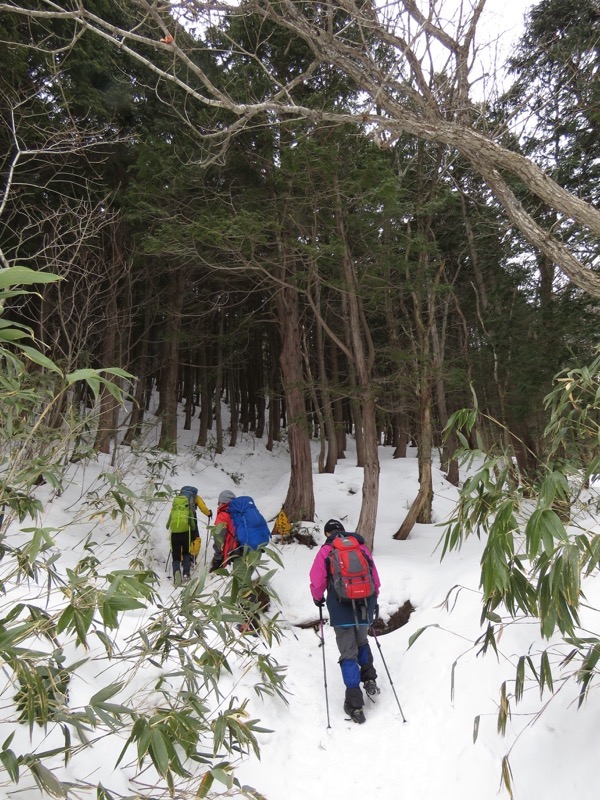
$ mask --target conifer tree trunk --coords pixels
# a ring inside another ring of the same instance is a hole
[[[430,349],[430,335],[432,304],[429,296],[428,316],[423,317],[421,298],[417,292],[413,292],[413,300],[416,335],[415,344],[419,366],[417,394],[419,409],[418,431],[417,438],[419,474],[419,490],[402,524],[392,538],[402,540],[407,538],[416,522],[429,524],[431,520],[433,493],[431,460],[432,456],[433,434],[431,414],[432,398],[432,383]],[[428,252],[422,251],[418,257],[421,266],[420,275],[426,274],[425,266],[428,261]],[[424,285],[420,288],[430,291]]]
[[[418,146],[418,196],[421,207],[416,210],[416,240],[419,245],[416,255],[415,265],[416,273],[411,293],[415,334],[413,338],[415,360],[418,365],[417,396],[419,410],[417,439],[419,474],[419,491],[398,531],[394,535],[394,539],[406,539],[415,523],[429,524],[432,519],[433,486],[432,479],[432,460],[433,435],[432,412],[432,393],[434,377],[434,359],[432,355],[432,331],[435,325],[436,305],[436,291],[444,271],[444,261],[439,262],[437,271],[431,278],[432,264],[429,244],[432,240],[432,217],[431,204],[437,194],[440,166],[443,149],[438,147],[436,168],[426,167],[427,157],[424,144],[420,142]]]
[[[190,354],[188,353],[186,361],[187,361],[183,368],[184,375],[183,384],[183,397],[185,402],[184,409],[184,421],[183,430],[191,430],[191,423],[194,412],[194,390],[193,373],[191,365],[189,362]]]
[[[332,405],[333,420],[335,429],[335,442],[331,442],[336,449],[336,460],[345,459],[346,444],[346,432],[344,416],[344,407],[342,399],[339,395],[340,387],[339,352],[332,342],[328,342],[328,349],[330,357],[332,373],[332,384],[338,396],[333,398]]]
[[[129,424],[122,443],[128,446],[139,436],[145,413],[147,400],[146,398],[149,367],[149,337],[151,326],[151,307],[148,301],[149,295],[149,282],[144,282],[144,298],[146,302],[143,302],[144,313],[143,324],[137,344],[137,352],[135,356],[133,372],[136,377],[136,386],[133,404]]]
[[[446,392],[442,374],[444,345],[439,336],[434,311],[431,329],[431,339],[433,358],[433,366],[435,377],[435,385],[438,416],[440,427],[443,431],[449,419],[446,400]],[[454,429],[442,446],[442,458],[441,469],[446,472],[446,476],[449,482],[456,486],[459,482],[459,471],[458,462],[453,456],[458,447],[458,440]],[[447,303],[445,309],[447,315]]]
[[[265,393],[267,390],[264,374],[263,353],[264,331],[257,337],[255,343],[255,368],[253,371],[250,390],[253,396],[256,423],[255,434],[258,439],[262,438],[265,430],[266,410],[266,402]]]
[[[275,441],[280,441],[281,431],[281,400],[278,394],[276,394],[273,388],[270,398],[269,405],[269,414],[268,437],[266,449],[272,452]]]
[[[330,391],[326,367],[325,350],[321,325],[316,325],[317,349],[318,368],[319,378],[319,392],[321,399],[321,404],[324,428],[327,445],[327,453],[324,461],[323,468],[323,473],[334,473],[337,462],[338,452],[338,446]]]
[[[207,444],[209,424],[212,417],[212,399],[211,382],[209,370],[206,365],[207,361],[207,349],[202,346],[201,355],[201,361],[203,365],[200,369],[200,419],[197,445],[203,448]]]
[[[120,329],[119,296],[120,274],[123,270],[124,262],[124,255],[121,251],[121,243],[116,241],[118,230],[113,229],[107,258],[107,285],[102,357],[101,362],[103,366],[118,366],[120,363],[118,355],[118,333]],[[100,407],[97,430],[94,445],[94,451],[106,454],[110,452],[110,439],[116,436],[119,406],[117,401],[104,386],[100,392]]]
[[[271,367],[269,385],[269,409],[267,450],[272,451],[275,441],[280,441],[281,407],[279,381],[280,375],[279,366],[281,355],[280,340],[275,331],[271,331],[270,340]]]
[[[140,433],[145,411],[144,405],[145,401],[145,371],[147,367],[147,355],[145,351],[145,343],[142,343],[142,351],[136,360],[135,371],[137,378],[134,397],[129,425],[122,441],[123,445],[130,446]]]
[[[310,266],[311,282],[314,286],[313,293],[313,302],[318,318],[312,332],[315,340],[313,348],[306,347],[307,352],[314,348],[318,384],[313,401],[319,422],[321,447],[319,457],[319,473],[334,473],[338,456],[338,447],[331,395],[330,382],[327,370],[327,351],[320,319],[327,316],[322,307],[322,286],[317,262],[313,259]],[[319,241],[319,206],[316,192],[312,202],[313,221],[311,235],[312,242],[317,246]]]
[[[352,425],[352,429],[354,433],[356,449],[356,466],[363,468],[365,463],[365,432],[363,422],[363,406],[359,399],[361,392],[357,385],[356,373],[352,362],[350,361],[348,365],[348,371],[350,394],[349,402]]]
[[[431,418],[431,390],[428,375],[423,375],[420,391],[420,399],[421,417],[419,426],[420,434],[418,444],[419,491],[398,531],[392,537],[397,540],[406,540],[416,523],[430,524],[431,520],[431,506],[433,497],[431,453],[433,442]]]
[[[230,388],[230,437],[229,446],[234,448],[237,443],[237,439],[239,427],[239,398],[238,381],[236,372],[234,369],[231,373],[229,382]]]
[[[96,434],[94,445],[94,451],[107,454],[110,452],[110,442],[116,432],[118,405],[115,399],[106,388],[103,387],[100,392],[100,409]],[[104,338],[103,359],[103,363],[114,363],[114,354],[115,338],[114,326],[106,326],[113,329],[109,332],[108,329]]]
[[[224,312],[222,309],[219,313],[216,361],[217,365],[216,370],[214,403],[214,412],[216,431],[216,444],[215,453],[222,454],[224,450],[223,437],[222,410],[223,369],[223,344],[224,322]]]
[[[281,372],[286,404],[287,422],[291,469],[288,491],[282,508],[290,521],[307,520],[314,520],[314,499],[312,469],[312,460],[304,393],[304,380],[302,360],[302,344],[300,332],[298,291],[292,286],[288,285],[279,289],[276,295],[276,300],[282,344],[280,358]],[[287,260],[284,251],[282,256]]]
[[[433,432],[432,419],[432,384],[430,342],[435,310],[432,291],[434,289],[421,279],[421,290],[426,293],[426,309],[422,308],[423,304],[418,292],[413,292],[413,302],[416,336],[417,360],[420,365],[417,394],[420,411],[417,437],[419,478],[419,490],[403,522],[393,538],[401,541],[408,537],[415,523],[430,524],[432,520],[432,504],[433,498],[432,465]],[[418,255],[420,277],[428,274],[429,253],[424,249]],[[439,280],[441,269],[436,279]]]
[[[401,383],[402,375],[398,374],[396,381],[396,397],[394,401],[395,411],[391,414],[392,442],[394,449],[393,458],[405,458],[408,444],[408,423],[405,409],[406,405],[405,390]],[[398,289],[397,291],[386,291],[383,295],[383,308],[386,324],[386,331],[391,351],[399,353],[407,348],[406,335],[402,335],[399,322],[398,303],[397,292],[402,290]],[[388,270],[387,280],[390,286],[395,286],[397,279],[391,267]],[[390,231],[384,230],[385,235]]]
[[[249,390],[248,372],[240,370],[238,374],[239,400],[239,423],[242,433],[247,433],[253,426],[253,419],[251,394]]]
[[[257,439],[261,439],[264,435],[266,419],[266,401],[264,396],[261,391],[256,398],[256,411],[257,415],[256,430],[255,434]]]
[[[185,275],[184,270],[180,269],[169,276],[168,303],[165,315],[165,337],[163,347],[163,360],[161,372],[161,426],[158,445],[160,449],[173,453],[177,453],[177,426],[179,355],[179,343],[181,328],[183,299],[184,295]]]
[[[318,471],[321,475],[325,470],[325,461],[327,449],[327,443],[325,431],[325,420],[323,411],[320,405],[318,396],[309,353],[311,349],[307,341],[305,332],[303,344],[303,355],[308,386],[308,390],[314,411],[314,416],[316,420],[315,426],[318,430],[318,434],[320,445],[318,459]],[[317,435],[316,430],[312,436]]]
[[[401,412],[394,413],[392,418],[393,438],[393,443],[394,449],[393,458],[406,458],[408,441],[408,434],[405,421],[405,415]]]
[[[357,530],[364,538],[368,548],[373,549],[378,500],[380,466],[378,454],[378,441],[375,398],[372,378],[374,352],[369,330],[363,313],[353,264],[348,242],[338,177],[334,176],[334,187],[336,203],[336,228],[342,248],[341,266],[343,275],[349,327],[349,341],[352,357],[351,370],[355,371],[358,397],[360,404],[360,427],[362,434],[363,450],[364,456],[362,498],[361,510],[357,526]]]
[[[264,435],[266,418],[266,394],[268,390],[265,377],[263,348],[265,347],[265,333],[261,330],[255,341],[255,368],[249,380],[249,392],[251,395],[251,401],[254,405],[255,425],[254,429],[256,438],[261,440]]]

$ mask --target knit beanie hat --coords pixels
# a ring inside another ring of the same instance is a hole
[[[342,523],[338,520],[334,519],[330,519],[324,526],[324,530],[325,534],[328,534],[337,531],[344,532],[345,529]]]
[[[229,502],[237,497],[230,489],[226,489],[221,491],[218,497],[218,504],[220,505],[229,503]]]

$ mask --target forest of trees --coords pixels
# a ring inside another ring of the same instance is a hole
[[[442,436],[451,414],[476,402],[481,414],[469,434],[490,449],[497,443],[511,451],[521,477],[534,477],[549,416],[542,403],[557,371],[592,361],[599,340],[598,187],[600,156],[599,6],[597,0],[542,0],[530,9],[521,41],[510,59],[511,90],[473,101],[471,67],[484,0],[452,4],[454,16],[431,2],[428,16],[411,0],[380,10],[370,2],[298,3],[244,0],[238,6],[184,1],[169,7],[144,0],[92,0],[86,3],[0,2],[0,154],[0,266],[26,266],[62,277],[11,303],[9,318],[33,329],[38,345],[66,372],[89,367],[119,367],[133,375],[131,413],[119,430],[117,398],[103,389],[93,449],[107,453],[115,443],[131,445],[140,434],[154,390],[159,394],[160,448],[174,451],[178,408],[184,408],[186,429],[199,416],[198,446],[234,447],[240,431],[250,431],[269,448],[286,432],[292,472],[284,509],[291,521],[314,519],[310,440],[320,439],[319,470],[332,473],[345,452],[345,436],[356,436],[358,462],[364,469],[363,504],[358,527],[372,543],[376,520],[380,446],[390,446],[401,459],[410,443],[418,447],[421,490],[406,518],[398,518],[398,538],[406,537],[414,523],[431,521],[431,453],[438,447],[448,480],[458,484],[457,434]],[[66,414],[84,411],[88,398],[84,391],[68,394],[47,423],[59,427]],[[230,427],[223,429],[221,403],[230,407]]]

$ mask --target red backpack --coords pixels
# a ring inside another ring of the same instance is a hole
[[[362,550],[358,540],[350,535],[338,535],[331,543],[331,550],[328,556],[329,561],[330,585],[340,602],[350,602],[367,598],[375,593],[375,586],[372,574],[370,561]]]

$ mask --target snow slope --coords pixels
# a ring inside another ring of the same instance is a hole
[[[515,796],[519,800],[560,800],[575,795],[581,800],[598,797],[595,753],[600,704],[595,694],[577,711],[575,682],[557,683],[555,697],[540,700],[538,688],[531,682],[509,721],[505,739],[497,735],[496,724],[500,685],[507,680],[510,693],[518,656],[527,651],[537,663],[541,646],[535,624],[522,620],[505,626],[498,655],[478,656],[480,628],[479,561],[483,544],[475,538],[440,562],[441,523],[451,514],[457,491],[435,470],[435,525],[417,525],[406,542],[391,539],[417,491],[417,463],[414,451],[405,459],[392,460],[390,448],[381,448],[380,496],[374,554],[382,582],[379,607],[384,621],[408,600],[416,608],[406,625],[371,643],[382,691],[374,703],[367,701],[365,726],[357,726],[346,719],[342,709],[343,689],[333,632],[325,626],[325,650],[314,627],[301,627],[319,619],[308,590],[308,572],[316,551],[298,543],[273,542],[284,564],[272,581],[279,600],[271,609],[280,613],[286,631],[281,643],[272,643],[272,654],[287,670],[288,705],[274,697],[258,697],[253,689],[257,675],[241,667],[231,679],[235,694],[249,697],[251,714],[273,733],[260,733],[261,757],[240,758],[236,776],[270,800],[345,799],[350,795],[388,800],[493,800],[499,796],[502,757],[509,752]],[[61,496],[46,485],[36,491],[45,504],[42,525],[60,530],[55,533],[61,569],[74,566],[81,557],[87,536],[99,543],[103,569],[123,569],[139,557],[161,576],[160,593],[164,604],[177,604],[180,590],[174,589],[166,568],[169,544],[165,526],[170,503],[157,504],[146,537],[128,527],[119,530],[119,519],[92,518],[94,492],[104,493],[102,472],[118,472],[125,487],[137,491],[164,486],[150,451],[136,456],[124,448],[112,467],[108,457],[71,466]],[[221,455],[195,448],[196,430],[182,433],[178,453],[170,465],[176,474],[165,480],[171,487],[194,484],[209,507],[216,511],[218,493],[224,488],[253,496],[266,517],[273,521],[284,500],[290,471],[285,441],[270,452],[249,433]],[[336,516],[352,531],[360,512],[362,473],[349,450],[332,475],[314,475],[317,519],[304,525],[320,545],[324,521]],[[129,796],[145,781],[129,784],[136,772],[132,761],[113,768],[124,741],[108,736],[86,756],[86,778]],[[86,702],[97,689],[97,665],[92,661],[83,667],[69,699],[73,705]],[[11,747],[49,748],[53,734],[22,729]],[[121,636],[132,635],[151,621],[153,608],[126,613]],[[40,796],[37,789],[2,785],[0,797],[32,800]],[[134,678],[139,687],[150,685],[161,672],[148,662]],[[65,767],[57,760],[57,774],[82,780],[81,761]],[[587,580],[586,591],[591,607],[600,597],[597,576]],[[203,546],[195,577],[201,579],[206,570],[205,527],[201,520]],[[120,663],[102,666],[104,682],[124,668]],[[34,590],[24,585],[6,600],[16,601]],[[25,539],[14,524],[8,534],[13,544]],[[327,726],[323,651],[331,728]],[[219,576],[209,576],[208,586],[218,587]],[[410,648],[409,637],[426,628]],[[555,644],[555,661],[565,652]],[[595,625],[595,612],[589,610],[589,625]],[[478,735],[474,743],[475,718],[479,718]],[[543,716],[535,715],[547,703]]]

